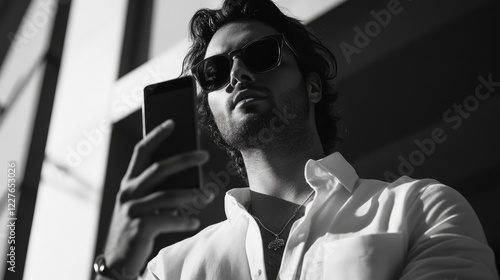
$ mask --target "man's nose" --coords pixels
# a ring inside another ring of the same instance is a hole
[[[230,74],[230,85],[234,88],[238,82],[252,82],[255,80],[255,76],[253,72],[248,69],[248,68],[240,57],[234,57],[233,59],[233,63],[232,68]]]

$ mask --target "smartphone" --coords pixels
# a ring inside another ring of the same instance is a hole
[[[197,124],[196,103],[196,90],[194,78],[190,76],[184,77],[146,86],[144,90],[143,115],[143,134],[144,136],[167,119],[172,119],[175,123],[175,127],[171,135],[165,139],[153,153],[149,163],[152,163],[187,152],[200,149],[200,144],[199,133]],[[201,166],[197,166],[180,172],[168,177],[155,187],[153,191],[169,189],[176,189],[199,188],[202,186],[202,175]]]

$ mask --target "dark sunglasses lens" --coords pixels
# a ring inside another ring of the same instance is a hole
[[[197,69],[197,77],[201,86],[207,90],[214,90],[224,85],[228,79],[230,72],[230,64],[227,58],[223,56],[214,56],[204,60]]]
[[[263,72],[275,67],[278,62],[280,53],[279,44],[277,40],[270,38],[262,40],[253,43],[247,47],[245,51],[244,56],[245,63],[250,70],[254,72]]]

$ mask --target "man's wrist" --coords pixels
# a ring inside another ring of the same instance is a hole
[[[103,254],[97,256],[94,262],[93,267],[96,274],[97,275],[96,280],[138,280],[142,279],[137,272],[133,273],[130,272],[130,267],[127,265],[119,261],[113,261],[112,260],[110,264]],[[122,265],[118,264],[122,263]]]
[[[101,254],[96,257],[94,261],[93,267],[96,274],[96,275],[105,277],[108,279],[113,279],[113,280],[117,279],[107,265],[104,255],[105,254]]]

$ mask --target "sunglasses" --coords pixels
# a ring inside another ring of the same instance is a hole
[[[283,46],[285,43],[295,56],[300,60],[295,50],[289,43],[283,34],[275,34],[256,39],[246,44],[240,49],[232,51],[226,54],[221,54],[212,56],[205,59],[196,64],[191,70],[192,74],[198,82],[201,88],[207,91],[213,91],[221,88],[227,85],[230,80],[230,75],[233,64],[233,58],[239,55],[249,70],[255,73],[263,73],[271,71],[281,64]]]

